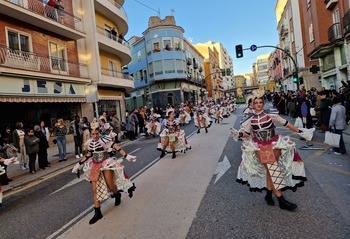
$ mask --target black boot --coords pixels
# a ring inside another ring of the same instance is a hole
[[[205,132],[208,133],[207,127],[206,129],[205,127]]]
[[[133,186],[128,189],[129,198],[132,198],[133,196],[133,192],[134,192],[136,188],[134,183],[133,182]]]
[[[282,195],[279,197],[276,198],[278,199],[280,208],[284,210],[293,211],[297,208],[297,205],[289,202],[287,200],[286,201]]]
[[[172,154],[172,159],[175,159],[176,157],[176,153],[174,151]]]
[[[160,156],[160,158],[163,158],[165,155],[165,150],[162,150],[162,152]]]
[[[198,128],[197,133],[198,135],[200,132],[200,128]]]
[[[89,223],[90,225],[95,223],[103,217],[103,216],[101,212],[100,207],[96,208],[94,206],[95,212],[95,216],[94,214],[93,218],[90,219]]]
[[[116,206],[120,205],[121,201],[121,194],[122,190],[119,190],[110,197],[115,198],[115,206]]]
[[[267,190],[266,197],[265,195],[265,200],[269,206],[273,206],[275,205],[274,201],[272,197],[272,190]]]

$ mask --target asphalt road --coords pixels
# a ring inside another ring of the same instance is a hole
[[[265,193],[250,192],[248,187],[235,182],[237,171],[241,157],[240,142],[229,139],[218,163],[223,162],[226,155],[231,167],[215,184],[216,175],[214,175],[198,210],[188,234],[187,239],[202,238],[287,238],[350,238],[350,209],[349,205],[350,195],[350,161],[349,156],[337,156],[326,150],[298,150],[304,161],[308,180],[304,187],[300,188],[295,192],[288,191],[284,193],[285,198],[298,205],[298,209],[294,212],[282,211],[276,204],[274,207],[268,206],[264,200]],[[323,147],[323,135],[316,132],[313,140],[314,146]],[[278,127],[277,132],[285,135],[291,133],[282,127]],[[298,146],[305,145],[304,141],[300,141],[296,135],[292,135]],[[235,128],[239,128],[239,116],[234,124]],[[238,109],[235,114],[240,115],[242,109]],[[346,140],[350,142],[349,136]]]

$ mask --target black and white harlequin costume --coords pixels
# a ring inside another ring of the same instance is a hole
[[[87,181],[97,181],[97,199],[101,201],[109,198],[110,194],[102,173],[100,171],[109,170],[113,170],[114,176],[115,184],[119,191],[128,192],[131,198],[135,188],[133,184],[124,171],[124,167],[122,164],[123,159],[117,159],[115,154],[116,152],[113,148],[114,143],[112,137],[108,135],[101,135],[98,140],[90,139],[86,142],[87,156],[87,161],[85,161],[83,165],[84,177]]]

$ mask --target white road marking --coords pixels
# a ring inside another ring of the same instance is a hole
[[[231,166],[231,165],[226,155],[225,154],[223,161],[218,163],[215,171],[214,175],[217,175],[215,180],[214,183],[215,184],[226,172]]]

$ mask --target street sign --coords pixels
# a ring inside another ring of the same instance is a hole
[[[256,51],[257,47],[256,45],[251,45],[250,48],[251,51]]]

